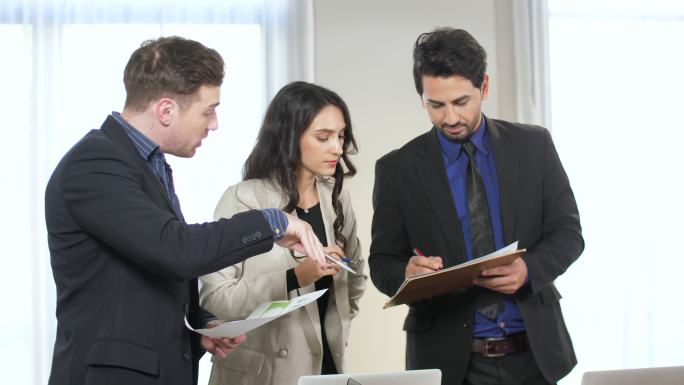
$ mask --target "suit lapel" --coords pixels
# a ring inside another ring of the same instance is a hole
[[[501,130],[499,126],[492,120],[486,117],[486,123],[494,154],[497,171],[500,194],[501,210],[504,238],[506,244],[513,243],[516,232],[515,228],[517,212],[517,206],[519,190],[519,160],[516,155],[515,142],[508,137],[505,131]]]
[[[422,143],[417,152],[417,162],[414,170],[430,205],[448,246],[449,255],[442,255],[446,267],[466,261],[464,241],[456,209],[453,200],[442,155],[442,150],[434,129],[424,135]]]
[[[326,180],[320,179],[317,177],[315,182],[319,200],[327,241],[327,246],[334,245],[335,243],[335,239],[334,230],[332,225],[336,217],[332,203],[330,198],[332,194],[332,187],[328,186]],[[324,244],[323,240],[320,241]]]
[[[175,210],[172,203],[169,198],[164,187],[142,157],[131,140],[116,120],[109,115],[100,129],[115,143],[139,166],[151,181],[154,186],[156,186],[157,191],[171,212],[176,216]]]

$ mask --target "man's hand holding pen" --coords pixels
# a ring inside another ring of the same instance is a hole
[[[421,251],[414,247],[413,251],[414,255],[410,258],[405,271],[405,278],[407,279],[416,275],[435,272],[443,268],[442,258],[438,256],[425,256]]]

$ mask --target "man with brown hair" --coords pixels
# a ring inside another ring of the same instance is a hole
[[[123,75],[127,96],[123,112],[110,114],[99,130],[92,130],[65,155],[55,170],[47,186],[45,199],[46,219],[52,268],[57,290],[57,332],[50,381],[50,385],[104,384],[196,384],[198,362],[204,350],[223,357],[245,338],[214,340],[191,333],[184,325],[184,316],[195,327],[211,327],[222,323],[198,307],[197,276],[213,272],[269,250],[274,243],[297,250],[324,264],[323,249],[309,225],[276,209],[254,210],[212,223],[185,224],[174,188],[171,171],[164,154],[191,158],[204,137],[218,126],[216,114],[224,72],[222,58],[217,52],[197,42],[177,37],[169,37],[145,42],[132,55]]]

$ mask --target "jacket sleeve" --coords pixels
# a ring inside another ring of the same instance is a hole
[[[366,262],[362,255],[361,245],[357,235],[357,226],[354,212],[349,194],[347,190],[343,190],[343,203],[345,207],[344,228],[349,230],[346,236],[347,240],[346,249],[346,257],[352,259],[352,265],[357,274],[348,274],[348,288],[350,311],[350,318],[353,319],[359,312],[359,302],[366,289],[366,284],[368,277],[366,273]]]
[[[375,181],[373,195],[373,203],[374,211],[372,223],[372,237],[369,260],[370,273],[373,283],[380,291],[389,296],[393,296],[404,281],[406,267],[411,254],[407,231],[404,222],[396,193],[398,186],[394,186],[388,171],[384,164],[385,157],[377,161],[375,171]]]
[[[202,307],[210,311],[218,317],[225,320],[243,319],[247,316],[259,305],[265,302],[279,300],[288,300],[288,294],[286,284],[286,270],[280,270],[266,271],[262,273],[248,277],[243,274],[246,264],[242,262],[228,267],[214,273],[200,277],[202,284],[200,294],[200,303]],[[227,190],[220,200],[215,211],[215,219],[228,218],[251,209],[245,203],[240,200],[237,192],[239,185]],[[273,252],[278,252],[280,246],[275,246]]]
[[[96,141],[93,145],[83,146],[65,158],[59,187],[69,214],[83,231],[95,237],[121,255],[151,273],[167,279],[185,280],[223,268],[270,249],[273,244],[273,234],[262,214],[257,211],[247,212],[227,220],[201,224],[183,224],[168,209],[159,207],[144,189],[144,179],[149,177],[118,149],[105,141]]]
[[[582,236],[578,208],[566,173],[562,165],[548,130],[544,130],[543,187],[543,209],[542,236],[540,241],[530,247],[523,258],[527,265],[532,293],[536,293],[553,282],[560,275],[577,259],[584,249],[584,241]]]

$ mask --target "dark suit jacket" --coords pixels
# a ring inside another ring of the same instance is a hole
[[[563,321],[559,303],[560,295],[553,283],[581,253],[584,246],[576,203],[566,175],[547,129],[487,119],[487,127],[496,160],[501,204],[503,228],[506,244],[518,240],[520,247],[529,250],[524,257],[529,271],[529,282],[515,294],[516,301],[523,315],[532,351],[541,370],[547,380],[554,382],[568,373],[576,362],[570,338]],[[466,262],[465,247],[436,132],[431,130],[377,161],[373,201],[374,211],[369,262],[372,280],[377,288],[387,295],[392,296],[404,280],[405,268],[415,246],[428,255],[442,256],[445,267]],[[473,289],[468,289],[411,305],[404,326],[407,336],[407,369],[438,368],[443,371],[443,384],[461,384],[469,361],[473,337],[474,305]]]
[[[195,326],[201,326],[201,312],[198,306],[196,276],[216,271],[272,248],[273,233],[263,215],[257,211],[247,212],[219,222],[189,225],[177,218],[163,187],[139,154],[130,139],[115,120],[109,116],[100,130],[92,130],[66,154],[55,170],[47,186],[45,201],[46,219],[52,268],[57,290],[57,332],[49,385],[110,384],[192,384],[197,382],[197,365],[202,353],[198,336],[184,327],[184,315]]]

